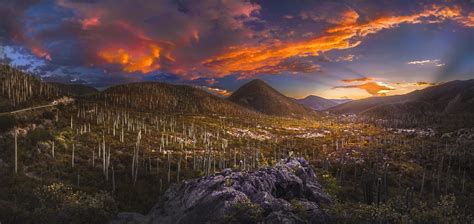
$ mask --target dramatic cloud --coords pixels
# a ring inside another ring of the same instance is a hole
[[[384,96],[390,91],[395,90],[395,88],[384,83],[380,82],[369,82],[362,84],[358,85],[340,86],[333,87],[334,89],[347,88],[357,88],[362,89],[366,91],[370,94],[376,96]]]
[[[427,59],[429,60],[423,60],[411,61],[407,62],[407,64],[412,65],[433,65],[439,67],[446,65],[443,63],[438,59],[431,60]]]
[[[358,21],[359,17],[354,15],[355,11],[348,9],[341,18],[335,26],[328,28],[324,34],[318,37],[308,39],[283,42],[278,41],[271,44],[262,44],[254,46],[245,46],[228,48],[228,52],[213,58],[205,60],[203,64],[219,76],[235,72],[243,72],[248,74],[257,73],[263,68],[271,67],[275,67],[283,61],[291,57],[312,56],[316,56],[323,52],[338,49],[346,49],[358,46],[366,35],[377,33],[382,30],[396,27],[402,24],[408,23],[415,24],[425,22],[436,23],[449,19],[459,21],[459,18],[463,18],[462,13],[459,7],[455,7],[439,6],[433,5],[420,12],[409,15],[389,16],[385,16],[363,22]]]
[[[387,29],[393,29],[405,24],[428,24],[423,28],[430,31],[442,28],[441,23],[449,25],[449,32],[454,32],[454,28],[474,27],[474,13],[462,8],[464,4],[451,3],[427,4],[412,4],[406,7],[386,7],[375,4],[380,10],[372,10],[362,6],[353,8],[342,1],[303,3],[290,1],[291,7],[280,10],[268,6],[274,2],[242,0],[165,0],[143,1],[99,0],[24,0],[20,1],[1,1],[0,6],[0,45],[27,49],[29,56],[34,55],[37,60],[33,63],[17,55],[0,55],[0,60],[7,62],[13,61],[18,65],[41,74],[53,75],[75,71],[68,79],[82,78],[92,82],[114,83],[114,78],[118,82],[148,80],[163,81],[158,77],[173,74],[173,81],[203,81],[199,85],[215,87],[223,79],[230,77],[235,80],[254,76],[279,74],[285,78],[303,73],[319,75],[302,75],[300,80],[322,77],[333,83],[326,85],[329,89],[340,81],[341,77],[359,77],[341,65],[358,66],[364,73],[380,77],[380,73],[363,62],[369,58],[360,49],[365,47],[361,43],[380,40],[368,37]],[[465,54],[455,54],[451,59],[440,56],[418,55],[422,59],[408,62],[415,69],[425,65],[442,66],[443,73],[453,74],[454,64],[460,57],[467,58],[463,49],[468,49],[472,38],[467,38],[466,43],[458,48]],[[368,83],[336,88],[356,88],[363,89],[376,96],[393,90],[369,78],[343,79],[344,83],[361,82]],[[381,46],[381,56],[392,53],[393,46]],[[423,60],[432,57],[441,58],[445,65],[439,60]],[[403,64],[405,56],[395,64]],[[407,43],[413,39],[408,38],[402,42]],[[402,28],[392,32],[403,32]]]

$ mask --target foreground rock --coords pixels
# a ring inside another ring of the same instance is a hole
[[[314,171],[304,159],[298,158],[290,158],[284,161],[279,162],[276,166],[253,172],[233,172],[229,168],[217,174],[184,182],[180,186],[171,187],[165,194],[163,199],[152,209],[148,215],[143,215],[135,213],[121,213],[112,223],[116,224],[127,223],[262,223],[324,223],[329,222],[329,218],[320,205],[331,203],[330,199],[317,182]]]

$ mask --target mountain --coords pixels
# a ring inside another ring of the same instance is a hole
[[[99,93],[99,91],[93,87],[85,85],[79,84],[67,84],[55,82],[49,82],[49,84],[54,86],[58,88],[62,94],[73,96],[82,96],[95,94]]]
[[[263,81],[258,79],[255,79],[242,86],[227,99],[245,107],[265,114],[281,116],[306,117],[312,116],[316,114],[313,110],[296,102],[291,98],[285,96],[273,88]]]
[[[440,114],[445,115],[450,115],[464,113],[474,113],[474,79],[470,80],[462,81],[457,80],[419,90],[403,95],[380,97],[373,97],[365,99],[353,101],[330,108],[328,111],[339,114],[358,114],[377,115],[387,117],[391,117],[399,115],[410,115],[414,116],[419,115]]]
[[[318,111],[327,109],[337,105],[339,104],[335,102],[334,101],[317,96],[313,95],[310,95],[302,99],[295,99],[296,101],[297,102]]]
[[[342,98],[344,99],[328,99],[338,104],[341,104],[346,103],[352,101],[352,99],[346,99]]]
[[[190,114],[200,114],[239,115],[244,115],[255,114],[254,112],[221,98],[207,92],[191,86],[183,85],[178,85],[156,82],[142,82],[140,83],[132,83],[114,86],[109,88],[97,95],[101,100],[105,100],[108,104],[133,110],[145,112],[175,113]]]

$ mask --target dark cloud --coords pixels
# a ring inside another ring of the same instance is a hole
[[[356,4],[348,4],[343,1],[329,2],[316,1],[303,5],[289,1],[287,5],[299,4],[300,8],[275,10],[280,13],[271,17],[261,1],[233,0],[159,0],[151,1],[87,0],[3,0],[0,4],[0,45],[16,45],[36,56],[43,65],[33,65],[26,68],[42,75],[64,76],[66,80],[80,78],[105,85],[115,82],[145,81],[168,81],[178,83],[193,83],[205,86],[219,87],[218,79],[232,74],[244,78],[261,74],[304,73],[321,73],[321,65],[353,60],[356,56],[342,52],[340,57],[326,55],[330,51],[341,51],[357,47],[370,35],[405,24],[438,23],[448,20],[462,26],[470,27],[471,17],[463,17],[466,13],[454,4],[450,8],[446,4],[432,5],[418,5],[411,10],[373,13],[365,7],[368,3],[360,1],[363,7]],[[467,57],[465,49],[473,49],[466,38],[446,59],[442,74],[451,74],[465,62],[460,62]],[[15,60],[25,62],[30,59],[2,57],[5,64]],[[274,9],[279,8],[278,4],[268,1],[265,6],[276,5]],[[334,76],[345,76],[349,71]],[[344,77],[335,77],[336,82]],[[384,5],[377,3],[377,7]]]

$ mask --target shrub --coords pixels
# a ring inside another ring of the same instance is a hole
[[[54,113],[50,111],[45,111],[44,113],[43,111],[42,117],[45,119],[53,120],[55,117]]]
[[[5,116],[0,116],[0,132],[4,132],[8,131],[14,127],[15,127],[16,123],[16,119],[12,116],[8,115],[3,115]]]
[[[46,217],[53,217],[61,223],[106,223],[111,217],[115,216],[117,209],[115,202],[111,196],[105,192],[101,192],[90,194],[77,190],[75,190],[70,186],[60,183],[52,183],[54,184],[39,187],[35,190],[35,194],[42,206],[33,213],[40,218],[44,218],[46,221],[50,219]]]

